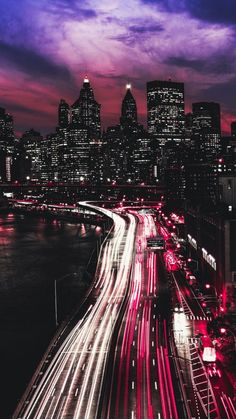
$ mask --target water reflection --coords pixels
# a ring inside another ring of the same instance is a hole
[[[67,314],[73,304],[78,304],[89,285],[90,276],[85,274],[90,257],[96,245],[97,239],[97,232],[94,226],[67,223],[63,221],[11,214],[0,215],[0,304],[1,334],[0,357],[2,362],[1,375],[4,386],[2,392],[1,417],[8,418],[31,377],[55,330],[54,319],[54,302],[53,285],[55,280],[74,271],[76,275],[70,283],[70,276],[68,276],[65,283],[60,283],[58,289],[58,299],[61,316]]]

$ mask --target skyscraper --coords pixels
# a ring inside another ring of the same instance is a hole
[[[78,182],[81,180],[88,180],[90,177],[90,138],[88,134],[88,129],[80,127],[75,127],[70,129],[69,133],[68,144],[68,152],[69,150],[68,156],[69,158],[67,166],[68,170],[68,181],[73,182]]]
[[[12,181],[12,157],[14,149],[14,141],[13,122],[13,118],[10,114],[6,113],[5,108],[0,108],[0,179],[6,181]]]
[[[58,123],[59,127],[64,128],[68,127],[68,126],[70,122],[70,108],[67,102],[63,99],[61,99],[59,104],[58,111]]]
[[[100,105],[95,101],[93,90],[90,84],[89,80],[86,75],[83,82],[83,87],[81,88],[79,97],[76,101],[72,106],[71,111],[72,115],[72,121],[71,121],[74,126],[78,126],[89,129],[89,135],[92,137],[99,138],[101,129],[100,114]]]
[[[120,122],[122,127],[131,127],[136,124],[137,124],[137,109],[136,102],[132,94],[131,89],[131,85],[127,83],[126,88],[126,93],[124,98],[122,102],[121,111],[121,115]]]
[[[184,85],[183,83],[168,81],[161,81],[157,80],[153,81],[147,82],[147,92],[148,132],[159,140],[161,144],[165,144],[169,140],[173,140],[179,141],[184,138],[185,128],[184,98]]]
[[[30,180],[37,181],[41,179],[42,157],[42,149],[41,151],[42,144],[42,140],[43,138],[40,133],[34,130],[35,129],[31,129],[22,134],[21,141],[24,147],[26,154],[26,158],[28,158],[30,162],[30,172],[29,176]]]
[[[198,103],[193,103],[192,107],[193,115],[193,129],[195,133],[200,131],[201,132],[203,131],[209,133],[221,134],[220,110],[220,104],[213,102],[196,102]]]
[[[192,108],[193,121],[192,126],[192,133],[195,144],[196,150],[199,150],[202,155],[202,158],[206,161],[210,161],[213,157],[213,160],[220,151],[221,131],[220,110],[220,106],[218,103],[210,102],[199,102],[197,103],[193,103]]]
[[[135,145],[132,151],[131,160],[131,166],[133,175],[135,182],[142,182],[149,183],[154,178],[153,167],[153,153],[152,140],[151,136],[150,136],[145,129],[141,130],[136,134]]]

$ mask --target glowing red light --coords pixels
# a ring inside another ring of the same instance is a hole
[[[193,260],[190,258],[188,258],[187,261],[190,262]]]
[[[209,289],[210,288],[210,284],[206,284],[205,287],[205,288]]]
[[[225,334],[226,333],[226,329],[224,328],[220,328],[220,333]]]

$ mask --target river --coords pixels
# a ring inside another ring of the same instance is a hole
[[[0,376],[1,388],[0,418],[6,419],[11,417],[16,405],[56,330],[55,323],[54,292],[54,285],[56,281],[58,295],[58,315],[59,321],[63,320],[80,301],[91,283],[92,275],[95,265],[98,238],[101,232],[99,227],[77,224],[42,218],[9,213],[4,215],[0,213],[0,306],[1,340],[0,348],[1,370]]]

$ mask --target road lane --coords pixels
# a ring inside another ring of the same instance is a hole
[[[157,270],[159,255],[147,249],[146,244],[146,239],[157,234],[153,217],[149,214],[141,215],[141,212],[137,214],[139,221],[136,234],[136,251],[134,267],[131,277],[131,285],[124,316],[124,320],[121,324],[117,340],[113,365],[112,379],[103,401],[102,418],[125,418],[150,419],[163,417],[176,419],[178,417],[168,356],[167,334],[164,343],[158,341],[157,336],[164,334],[164,329],[160,332],[157,317],[158,303],[158,293],[159,269]]]

